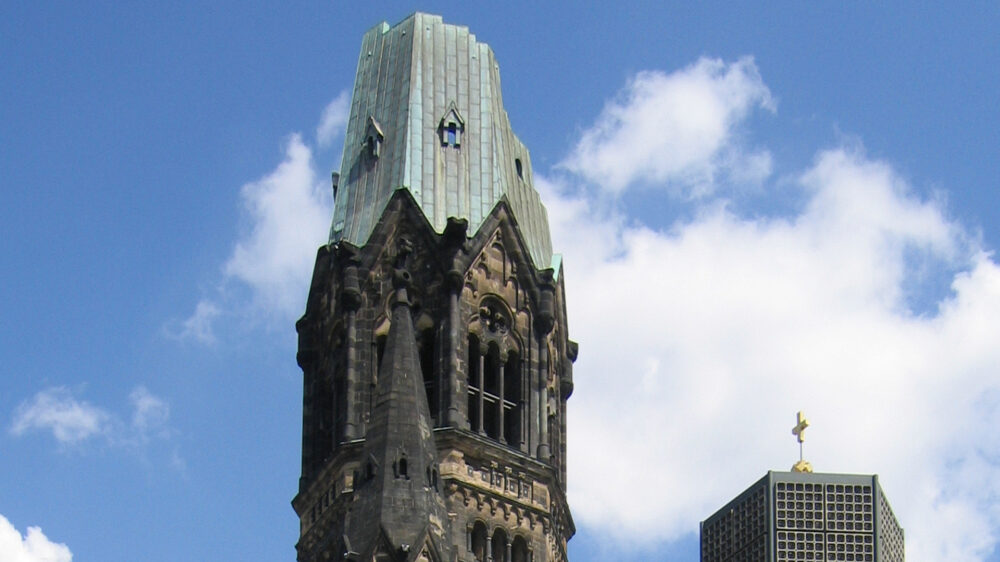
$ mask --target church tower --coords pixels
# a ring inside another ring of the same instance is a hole
[[[566,402],[573,390],[572,367],[578,346],[568,339],[561,261],[552,251],[546,212],[533,186],[530,155],[512,131],[502,101],[498,66],[492,50],[463,27],[445,24],[440,17],[417,13],[394,26],[383,23],[365,33],[362,43],[340,173],[333,176],[334,212],[329,243],[319,249],[304,316],[298,321],[298,361],[304,376],[302,472],[293,506],[301,521],[297,560],[556,562],[567,560],[567,542],[575,531],[566,499]]]

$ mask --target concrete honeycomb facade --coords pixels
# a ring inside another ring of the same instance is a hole
[[[903,532],[880,487],[876,476],[790,472],[771,472],[701,524],[701,562],[788,562],[802,560],[820,562],[904,562]]]

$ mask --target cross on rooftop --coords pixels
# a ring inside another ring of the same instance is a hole
[[[803,450],[804,432],[807,427],[809,427],[809,423],[801,411],[798,411],[796,419],[797,423],[792,429],[792,434],[795,435],[798,441],[800,450],[800,458],[798,462],[793,465],[792,470],[798,472],[813,472],[811,464],[803,459]]]
[[[797,414],[797,424],[793,427],[792,432],[797,438],[798,442],[801,444],[804,440],[804,432],[807,427],[809,427],[809,423],[800,410]]]

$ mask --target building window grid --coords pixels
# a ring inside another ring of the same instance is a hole
[[[824,537],[822,532],[786,531],[777,531],[777,560],[782,561],[802,560],[819,561],[824,561]]]
[[[871,486],[863,485],[827,484],[825,488],[827,530],[842,532],[862,532],[871,533],[874,529],[874,513],[873,490]]]
[[[827,559],[831,561],[864,562],[873,562],[875,552],[872,535],[861,533],[826,533],[826,547]]]
[[[904,548],[903,535],[902,531],[885,497],[880,494],[879,499],[879,517],[881,521],[879,543],[883,560],[887,562],[903,562],[905,554]]]
[[[821,562],[826,560],[824,533],[825,522],[824,515],[824,489],[822,484],[808,483],[778,482],[775,486],[774,498],[775,506],[775,522],[777,530],[776,559],[780,561],[803,561]]]
[[[704,532],[704,539],[702,542],[703,560],[718,561],[727,559],[730,555],[732,546],[730,525],[732,517],[732,514],[726,514],[706,524]]]
[[[823,491],[822,484],[804,483],[784,483],[780,482],[776,484],[775,499],[775,519],[777,529],[789,529],[810,531],[823,529],[824,520],[823,513]]]
[[[778,482],[775,487],[775,520],[777,529],[776,559],[780,561],[807,560],[819,561],[823,560],[856,562],[873,561],[875,548],[872,532],[874,527],[873,491],[871,486],[839,484],[825,484]]]
[[[902,532],[883,496],[879,496],[878,510],[883,521],[877,545],[874,533],[874,488],[869,485],[776,482],[774,493],[776,540],[775,559],[782,562],[802,561],[821,562],[874,562],[877,549],[881,548],[883,559],[889,562],[903,562]],[[757,528],[756,514],[760,514],[765,530],[763,488],[760,495],[754,494],[719,517],[705,524],[701,548],[703,561],[750,562],[765,559],[766,545],[763,539],[754,540],[753,531]]]
[[[706,522],[701,543],[702,560],[709,561],[742,562],[764,562],[766,553],[767,531],[765,488],[761,487],[726,513],[713,520]]]

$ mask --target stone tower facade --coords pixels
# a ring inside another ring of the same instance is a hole
[[[578,348],[568,337],[561,261],[552,251],[545,209],[533,187],[529,153],[513,133],[501,99],[498,65],[490,48],[463,27],[444,24],[440,17],[416,13],[393,27],[382,23],[363,36],[340,174],[334,174],[334,214],[329,244],[319,249],[304,317],[298,321],[299,362],[304,374],[302,473],[293,506],[300,519],[299,562],[331,560],[546,562],[567,560],[567,542],[575,531],[566,498],[566,406],[573,389],[572,366]]]

